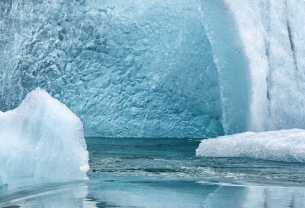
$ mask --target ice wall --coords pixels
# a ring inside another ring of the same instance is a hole
[[[26,178],[61,179],[75,180],[87,178],[86,173],[89,169],[88,160],[88,154],[84,137],[82,123],[79,118],[64,105],[44,91],[45,90],[37,89],[29,93],[19,107],[6,113],[0,112],[0,179],[7,180]]]
[[[210,43],[205,32],[202,16],[196,1],[187,2],[182,0],[166,1],[131,0],[107,1],[40,0],[7,0],[0,3],[2,11],[0,22],[0,59],[1,81],[0,106],[4,111],[16,107],[28,92],[38,86],[43,88],[70,108],[84,121],[85,135],[90,136],[123,137],[192,137],[215,136],[223,133],[222,116],[218,70],[214,61]]]
[[[2,0],[0,4],[0,102],[0,109],[4,111],[17,107],[27,93],[38,86],[43,88],[70,108],[83,120],[86,136],[125,137],[210,137],[247,131],[260,131],[290,128],[305,128],[305,123],[302,119],[305,115],[304,53],[304,32],[305,2],[301,0],[236,0],[150,1],[146,0],[116,1],[52,0]]]
[[[236,22],[241,40],[243,42],[244,50],[249,62],[249,70],[251,78],[250,95],[251,99],[249,125],[249,131],[258,131],[297,128],[305,128],[304,115],[305,117],[305,84],[304,80],[305,72],[305,36],[304,32],[305,28],[304,22],[305,16],[305,2],[302,0],[279,0],[281,1],[267,0],[252,1],[236,0],[232,1],[226,0],[225,1]]]
[[[204,19],[204,25],[211,43],[215,62],[220,72],[219,77],[221,89],[223,127],[224,125],[225,133],[237,133],[241,130],[260,131],[296,128],[305,128],[305,123],[303,119],[305,115],[305,86],[304,82],[305,68],[304,56],[305,52],[304,44],[305,38],[303,21],[305,17],[305,2],[301,0],[285,0],[275,1],[271,0],[247,1],[242,0],[232,1],[228,0],[212,1],[200,1]],[[243,126],[235,127],[239,123]]]

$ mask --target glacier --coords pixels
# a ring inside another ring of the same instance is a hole
[[[89,169],[88,161],[89,157],[86,147],[83,131],[83,125],[79,118],[66,107],[66,106],[50,96],[46,91],[38,88],[28,94],[20,106],[13,110],[4,113],[0,111],[0,181],[5,184],[12,180],[32,178],[39,179],[66,180],[80,180],[87,179],[86,173]]]
[[[226,136],[222,136],[217,138],[212,139],[208,139],[202,140],[196,152],[196,156],[213,157],[247,157],[256,159],[271,160],[275,161],[292,162],[305,162],[305,130],[297,129],[292,129],[290,130],[286,130],[263,132],[256,133],[252,132],[249,132]]]
[[[233,0],[195,0],[186,2],[181,0],[162,1],[134,0],[127,1],[119,0],[90,0],[55,0],[51,2],[46,0],[1,0],[0,5],[0,110],[7,111],[16,108],[28,93],[37,87],[41,87],[70,108],[84,123],[85,136],[122,137],[190,137],[195,138],[212,137],[249,131],[255,132],[296,128],[304,128],[305,83],[304,38],[305,1],[301,0]]]
[[[235,23],[238,28],[240,39],[243,45],[244,53],[247,57],[249,66],[248,69],[250,76],[250,90],[249,94],[251,99],[249,115],[248,126],[248,131],[263,131],[297,128],[305,129],[305,124],[303,120],[305,114],[304,108],[305,102],[305,85],[304,81],[305,63],[304,58],[305,50],[304,46],[305,42],[305,36],[303,32],[305,28],[303,21],[305,17],[305,2],[301,0],[285,0],[275,1],[271,0],[261,1],[246,1],[240,0],[232,1],[226,0],[225,2],[232,13]]]
[[[145,0],[117,1],[77,1],[67,0],[41,1],[9,0],[0,2],[2,10],[0,21],[0,67],[2,92],[0,96],[1,101],[0,108],[4,111],[15,108],[29,91],[39,86],[66,105],[82,119],[86,136],[123,137],[200,137],[204,135],[214,136],[222,134],[220,92],[217,67],[214,62],[210,43],[205,33],[197,3],[180,1],[149,1]]]

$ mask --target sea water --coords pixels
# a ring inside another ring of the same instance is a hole
[[[135,138],[86,138],[90,159],[89,181],[74,181],[70,182],[64,181],[49,181],[45,180],[35,181],[29,180],[15,181],[8,185],[0,186],[0,207],[91,207],[95,208],[108,207],[217,207],[273,207],[277,208],[284,207],[305,207],[305,167],[303,163],[297,162],[279,162],[246,158],[227,158],[197,157],[195,151],[201,140],[191,139],[171,139],[157,138],[153,139]]]

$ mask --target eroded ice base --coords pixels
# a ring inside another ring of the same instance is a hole
[[[196,151],[196,155],[200,156],[211,157],[247,157],[251,158],[269,160],[289,162],[305,162],[305,130],[295,129],[290,130],[286,130],[265,132],[257,133],[249,132],[227,136],[219,137],[215,139],[206,139],[201,141],[201,143]]]
[[[19,107],[14,110],[4,113],[0,111],[0,186],[2,178],[4,184],[11,180],[26,178],[65,179],[72,180],[87,179],[86,173],[89,169],[87,148],[83,133],[83,126],[81,120],[64,105],[57,100],[53,98],[45,91],[38,88],[29,93]]]

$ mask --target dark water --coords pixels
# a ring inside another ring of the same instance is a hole
[[[201,141],[190,139],[121,139],[87,138],[88,150],[90,154],[90,164],[89,181],[65,182],[37,182],[33,185],[31,181],[27,183],[23,181],[21,186],[17,182],[8,186],[0,187],[0,206],[5,207],[277,207],[305,207],[305,166],[301,163],[288,163],[257,160],[246,158],[204,158],[195,156],[195,151]]]

